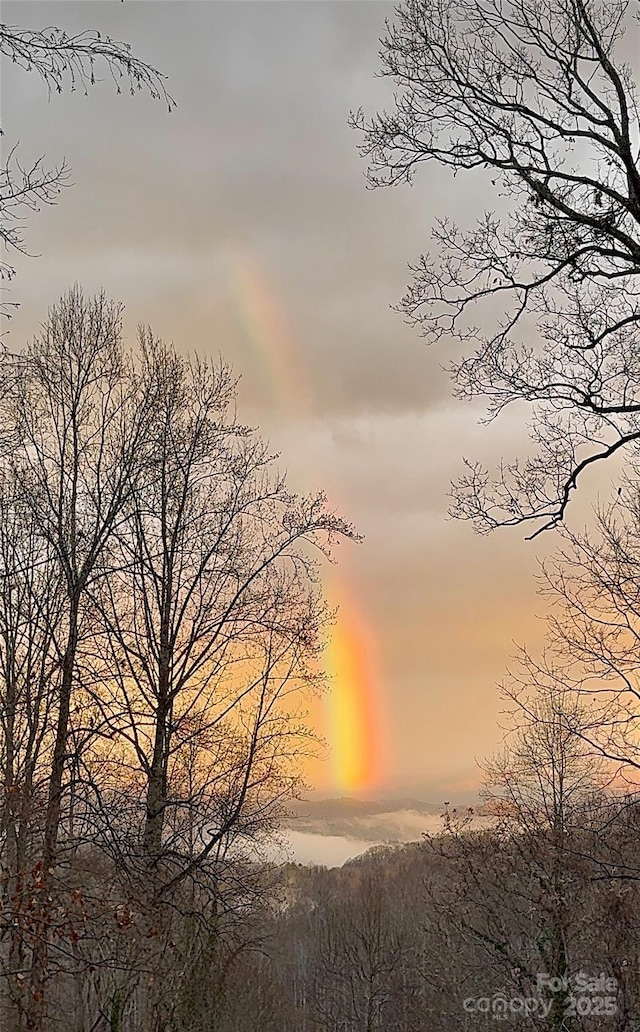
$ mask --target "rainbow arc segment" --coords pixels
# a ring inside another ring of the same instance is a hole
[[[373,788],[381,780],[382,770],[379,675],[374,636],[345,561],[341,557],[339,565],[331,565],[324,574],[324,586],[330,607],[337,609],[337,618],[324,654],[325,669],[330,679],[330,690],[324,702],[323,718],[330,749],[330,763],[334,788],[345,793]],[[245,255],[234,254],[228,257],[228,277],[235,312],[243,334],[243,341],[263,375],[263,382],[271,401],[280,413],[290,419],[309,419],[313,414],[313,396],[301,371],[300,354],[284,309],[263,271]]]

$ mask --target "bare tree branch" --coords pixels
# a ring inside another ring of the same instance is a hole
[[[472,229],[461,229],[443,217],[433,229],[434,250],[412,265],[413,281],[399,309],[429,342],[443,338],[466,345],[470,353],[450,366],[457,397],[485,399],[491,419],[516,400],[532,405],[533,444],[539,453],[529,463],[505,463],[496,480],[476,465],[455,491],[454,515],[472,519],[480,530],[532,520],[541,531],[562,522],[581,473],[625,447],[632,451],[638,438],[640,309],[638,302],[640,261],[640,125],[631,70],[616,57],[622,35],[634,31],[626,0],[604,5],[593,1],[467,0],[452,6],[441,0],[408,0],[399,6],[382,42],[381,73],[396,84],[394,108],[367,119],[361,110],[351,120],[362,135],[362,152],[369,160],[369,183],[375,187],[410,181],[424,162],[434,161],[453,171],[492,177],[500,212],[486,212]]]

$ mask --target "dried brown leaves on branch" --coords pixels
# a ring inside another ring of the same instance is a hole
[[[560,523],[583,470],[640,439],[640,308],[637,277],[640,270],[640,127],[633,75],[621,52],[633,53],[639,26],[626,0],[600,4],[587,0],[463,0],[453,5],[440,0],[409,0],[399,6],[381,44],[381,73],[395,83],[394,107],[369,119],[359,110],[351,121],[362,133],[362,152],[369,160],[368,179],[374,187],[410,181],[422,163],[432,161],[463,175],[467,187],[490,178],[499,211],[479,214],[473,229],[460,228],[443,216],[433,229],[434,247],[413,266],[413,282],[399,308],[429,341],[443,337],[460,344],[467,354],[450,366],[457,395],[486,400],[490,420],[515,400],[531,405],[532,453],[526,460],[505,463],[495,477],[473,460],[455,490],[453,514],[473,521],[480,530],[532,521],[535,533]]]

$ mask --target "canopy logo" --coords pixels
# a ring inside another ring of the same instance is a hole
[[[504,990],[499,990],[491,996],[469,997],[464,1000],[463,1008],[466,1013],[490,1015],[495,1021],[536,1016],[546,1019],[553,1009],[557,1013],[559,1007],[564,1018],[572,1018],[586,1016],[611,1017],[617,1013],[617,999],[618,983],[616,979],[603,973],[594,976],[581,971],[575,975],[553,976],[546,973],[538,973],[535,980],[534,995],[528,996],[516,995],[508,996]]]

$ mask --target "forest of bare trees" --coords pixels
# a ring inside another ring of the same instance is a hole
[[[637,1031],[640,1010],[639,953],[639,904],[638,797],[611,785],[606,770],[568,724],[564,693],[531,684],[509,687],[512,727],[503,753],[487,766],[481,807],[446,807],[441,832],[412,845],[377,847],[336,870],[288,865],[279,871],[278,896],[270,918],[271,933],[262,955],[243,954],[232,975],[234,989],[223,1005],[220,1027],[231,1032],[334,1029],[346,1032],[421,1032],[425,1029],[452,1032],[494,1028],[499,1020],[529,1032],[609,1029]],[[585,716],[577,702],[570,715],[575,725]]]
[[[501,689],[508,720],[503,751],[485,763],[482,797],[474,807],[444,807],[441,832],[412,845],[380,847],[335,870],[269,862],[269,843],[301,786],[301,761],[314,747],[304,701],[327,687],[321,659],[334,616],[324,601],[320,574],[339,540],[359,537],[320,494],[294,495],[268,445],[236,412],[236,379],[223,358],[201,359],[140,328],[135,342],[124,339],[122,305],[75,285],[52,304],[37,336],[3,358],[0,434],[0,1029],[17,1032],[452,1032],[494,1028],[499,1017],[527,1031],[640,1030],[640,539],[639,394],[640,126],[628,40],[636,23],[625,0],[460,0],[402,0],[381,44],[382,70],[397,90],[392,111],[353,117],[374,186],[407,182],[431,161],[491,183],[498,208],[460,229],[444,216],[434,229],[434,247],[417,261],[401,311],[427,338],[456,348],[452,372],[458,396],[486,401],[490,420],[518,401],[532,407],[532,453],[503,461],[495,477],[473,460],[455,491],[453,513],[484,530],[515,524],[555,532],[557,547],[542,569],[541,592],[549,610],[545,648],[535,655],[523,647]],[[92,86],[96,66],[108,69],[115,83],[172,103],[161,74],[121,44],[93,33],[29,32],[0,25],[0,55],[38,74],[50,91]],[[55,200],[67,180],[66,166],[22,168],[12,148],[0,172],[0,240],[8,250],[22,250],[24,216]],[[602,502],[585,531],[570,525],[569,503],[590,470],[616,454],[626,463],[610,503]],[[3,258],[0,278],[14,275]]]
[[[2,667],[3,996],[15,1012],[15,1028],[47,1028],[69,992],[77,1002],[77,1028],[92,1027],[127,1001],[146,1027],[205,1028],[209,1006],[192,992],[199,967],[216,962],[220,924],[228,913],[253,911],[261,845],[296,787],[300,759],[309,743],[300,698],[322,686],[318,660],[328,616],[318,586],[318,560],[340,536],[353,537],[353,529],[327,510],[323,496],[292,496],[263,442],[234,415],[234,380],[224,364],[185,359],[145,330],[133,349],[123,343],[120,308],[103,297],[85,298],[76,287],[52,308],[41,334],[21,356],[4,415],[10,445],[2,467],[2,580],[0,628]]]

